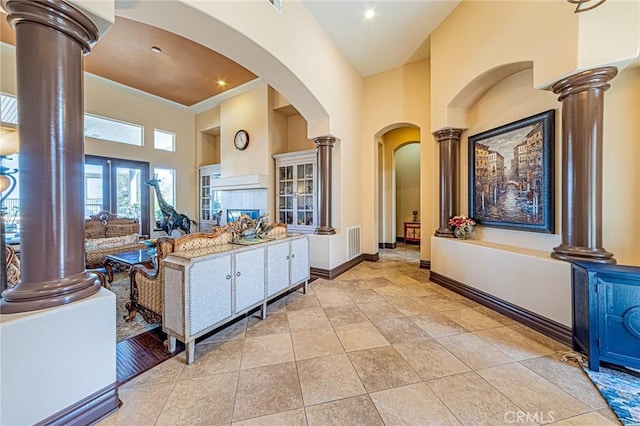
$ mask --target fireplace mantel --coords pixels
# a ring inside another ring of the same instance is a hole
[[[222,177],[218,179],[212,179],[211,184],[211,188],[214,190],[233,190],[256,189],[267,189],[270,181],[269,175],[259,174],[254,174],[252,175],[226,177]]]

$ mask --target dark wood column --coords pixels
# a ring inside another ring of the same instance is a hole
[[[332,225],[332,217],[331,219],[332,205],[332,149],[335,142],[335,138],[331,136],[324,136],[313,139],[318,149],[318,182],[319,224],[314,233],[321,235],[330,235],[336,232]]]
[[[606,251],[602,246],[602,157],[604,93],[610,86],[609,81],[617,75],[617,67],[605,67],[577,73],[554,84],[551,90],[560,95],[558,99],[562,105],[562,244],[554,249],[551,256],[557,259],[569,261],[573,260],[588,261],[599,263],[616,263],[612,253]]]
[[[440,189],[439,196],[440,209],[439,226],[434,234],[439,237],[454,237],[453,232],[449,226],[448,221],[452,216],[459,214],[458,207],[458,168],[459,146],[460,139],[463,129],[451,128],[444,128],[433,133],[439,145],[439,164],[440,168],[439,181]]]
[[[84,146],[83,56],[98,39],[98,28],[84,13],[60,0],[25,1],[21,0],[3,0],[10,24],[16,29],[17,90],[20,146],[21,255],[21,281],[16,287],[3,291],[0,309],[2,314],[32,311],[62,305],[88,297],[98,292],[101,287],[96,275],[85,271],[84,234],[84,185],[83,180]]]

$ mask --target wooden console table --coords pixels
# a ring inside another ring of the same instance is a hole
[[[420,242],[420,222],[404,222],[404,242]]]

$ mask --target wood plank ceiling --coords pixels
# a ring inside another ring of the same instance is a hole
[[[227,58],[197,43],[167,31],[126,18],[116,17],[116,22],[85,58],[84,63],[85,71],[139,90],[188,106],[192,105],[257,78],[253,73]],[[0,16],[0,40],[8,44],[15,45],[15,32],[6,21],[7,15],[3,13]],[[151,47],[159,47],[162,53],[153,53]],[[225,86],[218,84],[219,80],[225,82]]]

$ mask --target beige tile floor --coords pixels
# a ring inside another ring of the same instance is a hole
[[[188,366],[182,353],[120,387],[119,392],[123,404],[120,410],[103,421],[101,425],[384,425],[489,425],[510,424],[607,425],[620,424],[601,396],[577,365],[560,361],[561,354],[569,348],[468,299],[428,281],[428,271],[418,269],[419,255],[417,246],[400,245],[396,250],[380,250],[380,262],[364,262],[332,281],[314,280],[307,295],[296,292],[270,304],[266,321],[250,316],[197,344],[194,364]]]

